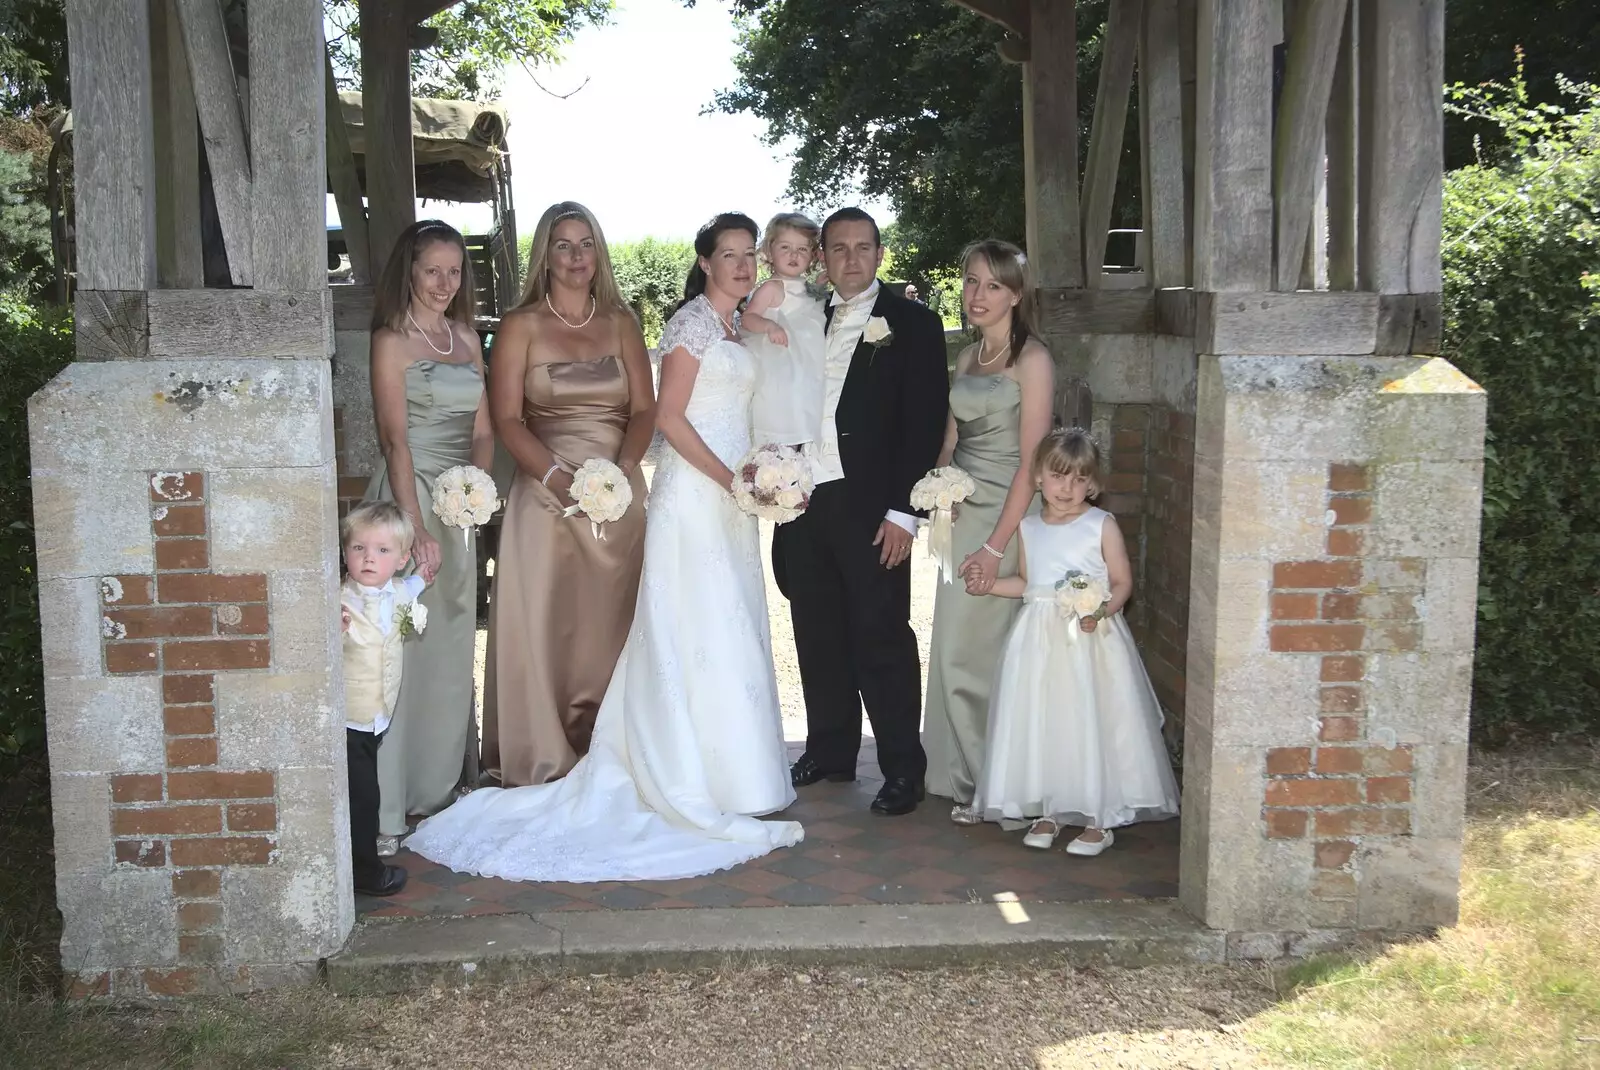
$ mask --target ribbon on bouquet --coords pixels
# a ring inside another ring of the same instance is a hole
[[[600,522],[590,519],[591,530],[594,538],[603,541],[607,539]],[[580,503],[564,508],[562,515],[565,518],[569,518],[583,511]]]
[[[930,556],[934,558],[941,573],[943,582],[947,584],[953,582],[956,566],[954,558],[953,533],[953,510],[948,508],[938,508],[933,510],[930,522],[928,547]]]

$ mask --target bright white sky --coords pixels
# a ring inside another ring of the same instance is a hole
[[[559,95],[584,87],[564,100],[540,90],[519,66],[508,70],[501,102],[511,117],[508,135],[519,234],[529,235],[545,207],[562,199],[578,200],[592,209],[611,242],[645,237],[690,238],[702,223],[721,210],[744,211],[762,225],[775,212],[792,208],[783,198],[790,168],[786,154],[762,144],[765,123],[749,115],[700,114],[717,92],[735,83],[736,28],[722,0],[701,0],[691,9],[676,0],[619,0],[610,24],[581,31],[566,49],[563,64],[537,72],[543,87]],[[419,212],[476,230],[489,226],[488,206],[436,204],[419,205]],[[885,224],[893,218],[886,204],[864,204]]]

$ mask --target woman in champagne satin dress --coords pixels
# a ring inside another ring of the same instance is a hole
[[[632,623],[642,563],[646,489],[638,469],[654,433],[654,397],[649,360],[637,320],[619,295],[601,228],[582,205],[562,201],[546,211],[536,227],[523,300],[502,321],[491,358],[490,405],[496,432],[518,466],[505,511],[491,596],[484,708],[483,767],[505,787],[539,784],[563,777],[588,749],[595,717]],[[565,517],[573,471],[592,457],[615,461],[630,478],[634,500],[622,519],[604,525],[598,539],[584,515]]]

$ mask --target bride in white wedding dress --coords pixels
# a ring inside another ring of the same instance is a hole
[[[508,789],[480,788],[420,825],[405,847],[453,870],[514,880],[574,881],[675,879],[712,873],[801,841],[804,832],[796,822],[757,820],[793,803],[775,680],[756,519],[738,510],[728,490],[734,465],[750,447],[749,408],[756,375],[752,356],[737,340],[733,308],[754,282],[756,227],[746,216],[724,215],[710,222],[696,238],[697,265],[688,288],[694,295],[671,320],[662,337],[663,366],[657,415],[666,443],[649,495],[642,580],[632,627],[598,713],[590,750],[562,781]]]

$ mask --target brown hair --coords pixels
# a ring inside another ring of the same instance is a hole
[[[449,242],[457,246],[462,256],[460,287],[445,312],[447,319],[470,326],[474,323],[476,298],[471,260],[463,237],[457,229],[439,220],[423,220],[410,225],[400,234],[375,287],[371,330],[387,328],[400,332],[405,330],[405,318],[412,300],[411,267],[425,249],[438,242]]]
[[[960,257],[963,280],[974,257],[982,257],[992,275],[1000,284],[1020,296],[1019,303],[1011,309],[1010,349],[1004,367],[1013,367],[1029,338],[1041,338],[1037,327],[1035,294],[1032,278],[1023,251],[1013,244],[997,239],[986,239],[969,244]]]
[[[1080,428],[1056,428],[1045,435],[1036,449],[1032,460],[1031,471],[1036,480],[1041,480],[1047,471],[1062,475],[1076,475],[1086,477],[1092,485],[1087,498],[1097,498],[1101,491],[1101,454],[1098,444],[1088,432]]]
[[[785,230],[792,230],[806,236],[814,251],[820,243],[821,227],[804,214],[794,212],[777,213],[770,219],[762,233],[759,250],[762,261],[770,265],[772,261],[772,246],[777,234]]]
[[[394,503],[386,500],[367,500],[353,507],[340,523],[341,547],[347,547],[353,536],[357,531],[379,528],[387,530],[399,540],[401,553],[409,552],[414,542],[415,530],[412,520]]]
[[[595,244],[596,256],[595,270],[590,291],[599,309],[609,311],[628,309],[615,279],[614,270],[607,243],[599,223],[588,209],[578,202],[562,201],[548,207],[537,223],[530,248],[526,280],[517,308],[544,300],[549,292],[549,260],[555,227],[565,221],[576,220],[585,224],[590,230]]]

